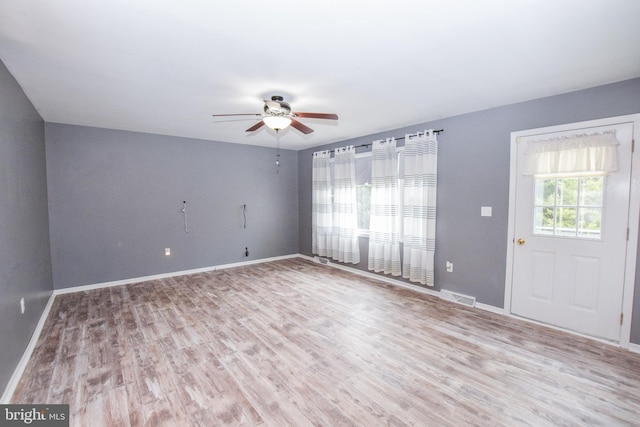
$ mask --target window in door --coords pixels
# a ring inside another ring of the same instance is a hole
[[[567,177],[535,177],[534,197],[533,234],[549,236],[574,237],[589,239],[601,239],[602,227],[604,176],[571,176]]]

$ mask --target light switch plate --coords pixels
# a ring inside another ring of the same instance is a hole
[[[481,207],[481,216],[486,217],[491,217],[492,215],[492,207],[488,206],[485,206]]]

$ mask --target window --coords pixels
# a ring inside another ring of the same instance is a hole
[[[535,179],[533,227],[533,233],[537,235],[573,237],[592,239],[601,239],[603,203],[604,176],[573,176],[569,177],[548,177]]]
[[[370,184],[371,174],[371,152],[356,155],[356,183],[359,235],[368,235],[369,230],[370,218],[371,182]],[[399,174],[398,187],[400,204],[398,212],[402,212],[402,208],[404,175],[404,163],[403,161],[404,147],[398,147],[398,168]]]
[[[359,234],[364,235],[368,235],[370,220],[370,208],[371,186],[370,182],[371,178],[371,153],[364,153],[362,154],[356,155],[356,190],[357,202],[358,224]]]
[[[371,179],[371,152],[361,153],[356,155],[356,191],[357,203],[358,225],[358,234],[368,236],[370,221]],[[398,169],[399,173],[398,188],[400,201],[403,201],[404,166],[403,157],[404,151],[404,147],[398,147]],[[333,182],[333,158],[331,161],[331,178]],[[402,203],[401,203],[399,212],[402,212]]]
[[[357,202],[358,224],[359,234],[365,234],[368,232],[370,224],[370,210],[371,188],[371,183],[365,183],[363,184],[358,184],[356,187]]]
[[[356,189],[357,205],[358,227],[358,234],[367,236],[369,231],[370,216],[371,178],[371,153],[356,154]],[[330,162],[331,174],[331,183],[334,179],[334,162],[332,157]],[[333,185],[331,189],[333,198]]]

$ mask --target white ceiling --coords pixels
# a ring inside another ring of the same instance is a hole
[[[257,120],[227,121],[211,118],[212,113],[261,113],[262,101],[274,94],[283,95],[295,111],[338,113],[340,120],[300,119],[316,131],[308,136],[290,128],[280,133],[282,148],[301,149],[520,101],[557,94],[640,76],[640,0],[320,0],[316,1],[282,0],[0,0],[0,58],[17,80],[45,121],[164,134],[255,145],[276,146],[275,133],[265,127],[250,134],[243,132]]]

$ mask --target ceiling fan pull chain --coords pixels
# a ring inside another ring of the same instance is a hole
[[[280,131],[276,130],[277,142],[276,161],[275,160],[276,166],[276,173],[279,174],[280,160],[280,137],[279,132]]]

